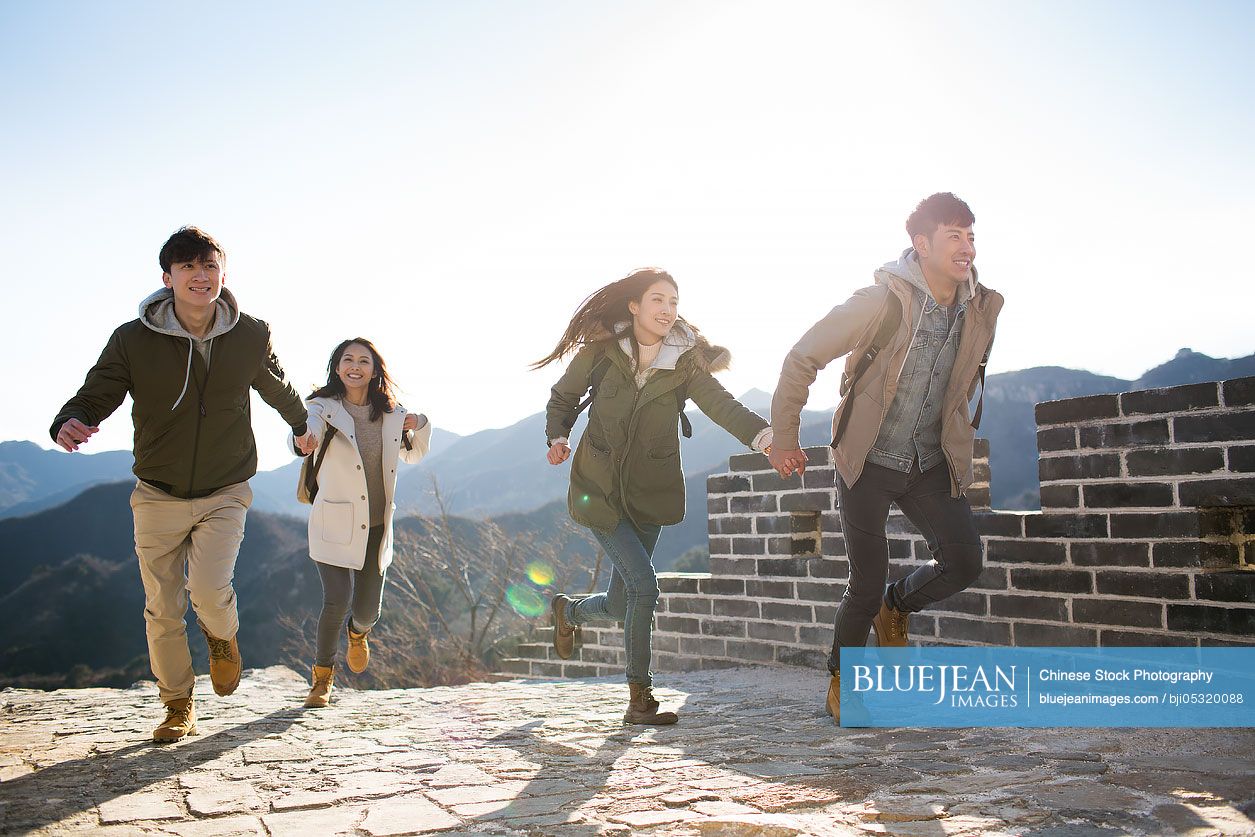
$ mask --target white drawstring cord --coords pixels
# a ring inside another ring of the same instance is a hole
[[[189,351],[187,365],[187,370],[185,374],[185,381],[181,392],[171,409],[172,412],[178,407],[187,391],[190,378],[190,371],[192,363],[193,341],[189,336]]]

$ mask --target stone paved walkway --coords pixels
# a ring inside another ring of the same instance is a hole
[[[145,740],[158,715],[154,688],[0,692],[0,829],[3,833],[230,835],[392,835],[422,833],[562,835],[624,834],[695,835],[961,835],[1255,834],[1255,730],[841,730],[819,710],[826,677],[801,669],[736,669],[664,676],[663,703],[683,706],[680,726],[649,729],[621,725],[626,686],[607,680],[475,684],[456,688],[339,693],[330,710],[301,711],[305,682],[287,668],[250,671],[235,696],[217,699],[202,678],[198,691],[201,734],[176,745],[156,746]]]

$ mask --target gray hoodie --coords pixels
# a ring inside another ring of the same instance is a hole
[[[174,291],[169,288],[163,288],[146,297],[139,305],[139,319],[146,327],[155,332],[189,340],[189,351],[183,389],[171,410],[177,407],[185,395],[190,380],[193,348],[201,354],[207,368],[210,362],[211,340],[230,331],[239,322],[240,310],[237,302],[229,290],[223,287],[215,304],[214,319],[204,338],[198,338],[186,330],[178,320],[175,312]]]

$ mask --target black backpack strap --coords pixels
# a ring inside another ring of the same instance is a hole
[[[325,434],[319,449],[311,466],[306,472],[306,489],[312,502],[318,491],[317,476],[326,454],[329,443],[338,430],[330,424],[325,424]]]
[[[691,438],[693,433],[691,423],[685,412],[686,405],[688,398],[687,393],[688,383],[686,380],[674,390],[676,396],[679,413],[679,417],[682,433],[685,438]]]
[[[986,351],[979,365],[978,373],[980,388],[980,395],[971,425],[974,430],[979,428],[980,423],[983,410],[983,400],[985,392],[985,384],[986,368],[992,346],[992,342],[991,345]]]
[[[587,396],[578,404],[574,413],[570,416],[569,421],[563,422],[568,435],[572,430],[577,419],[592,403],[595,398],[598,388],[605,375],[608,368],[612,361],[608,353],[603,352],[599,358],[595,361],[589,377],[590,384]]]
[[[891,341],[901,322],[902,316],[901,302],[893,292],[889,289],[885,312],[873,339],[864,354],[859,360],[852,375],[848,378],[843,375],[841,390],[841,394],[844,398],[852,392],[880,352]],[[843,410],[830,447],[835,448],[844,434],[851,412],[850,407],[846,406]]]

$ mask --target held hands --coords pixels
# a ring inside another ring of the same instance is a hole
[[[69,418],[62,425],[57,434],[56,443],[68,452],[77,451],[81,445],[86,443],[90,437],[99,431],[99,426],[87,426],[77,419]]]
[[[419,418],[417,414],[411,413],[407,413],[403,422],[403,432],[413,431],[418,429],[419,425]]]
[[[806,453],[800,449],[790,450],[781,449],[773,446],[768,455],[770,464],[782,478],[788,478],[795,473],[800,474],[804,473],[807,461]]]
[[[550,447],[547,454],[547,461],[552,465],[559,465],[568,459],[571,453],[571,449],[567,443],[563,441],[555,441]]]
[[[295,446],[302,456],[306,456],[316,451],[320,440],[312,431],[307,431],[306,434],[295,439]]]

